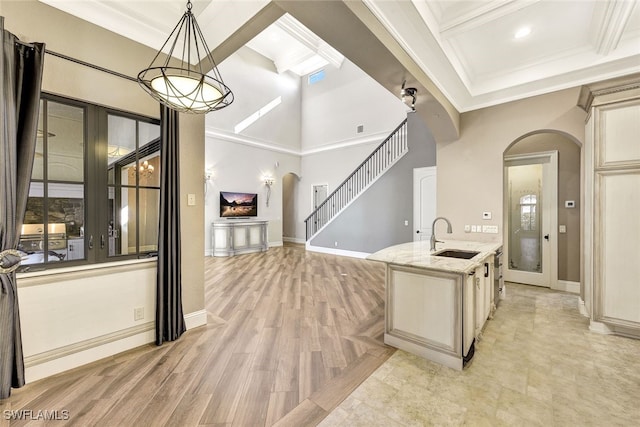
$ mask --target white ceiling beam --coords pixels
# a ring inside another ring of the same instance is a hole
[[[599,12],[601,16],[598,26],[595,44],[596,52],[601,55],[608,55],[618,46],[627,25],[638,0],[630,1],[612,1],[599,3],[597,7],[602,8]]]
[[[284,14],[275,24],[302,44],[337,68],[340,68],[344,60],[344,56],[342,54],[322,40],[304,26],[294,18],[287,14]]]
[[[310,51],[304,52],[298,52],[292,55],[283,55],[279,57],[273,61],[277,71],[280,74],[291,70],[298,65],[303,62],[307,60],[315,55],[315,53]]]

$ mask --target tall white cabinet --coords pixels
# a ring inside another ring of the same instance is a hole
[[[588,113],[585,146],[583,150],[584,196],[584,232],[583,283],[582,297],[591,320],[591,329],[598,332],[621,334],[640,338],[640,75],[632,79],[594,86],[582,91],[581,103]]]

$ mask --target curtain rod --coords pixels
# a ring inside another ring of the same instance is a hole
[[[91,68],[100,71],[122,78],[130,81],[137,82],[137,79],[133,77],[90,63],[62,54],[49,50],[45,48],[45,53],[68,61]],[[17,43],[25,46],[33,48],[33,44],[19,40],[16,40]]]

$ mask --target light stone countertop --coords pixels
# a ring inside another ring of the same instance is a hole
[[[481,253],[468,260],[448,257],[431,256],[430,245],[430,241],[413,242],[405,243],[389,247],[381,250],[368,256],[366,259],[375,261],[379,261],[397,265],[421,268],[431,270],[466,274],[470,273],[482,264],[486,258],[494,254],[496,250],[502,246],[502,243],[486,243],[470,241],[446,240],[436,244],[436,252],[445,249],[450,249],[472,251],[477,251]]]

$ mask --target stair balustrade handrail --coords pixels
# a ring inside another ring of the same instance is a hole
[[[371,183],[374,179],[399,157],[406,153],[408,149],[406,128],[408,123],[406,118],[378,146],[322,203],[305,219],[306,231],[306,239],[308,240],[334,217]],[[344,194],[348,184],[356,184],[356,191],[348,190],[352,194]],[[394,150],[388,150],[386,157],[383,150],[392,143]],[[330,202],[333,202],[331,211],[321,215],[322,212],[328,208]],[[336,210],[335,201],[337,201],[339,206]],[[370,170],[363,172],[368,165]]]

